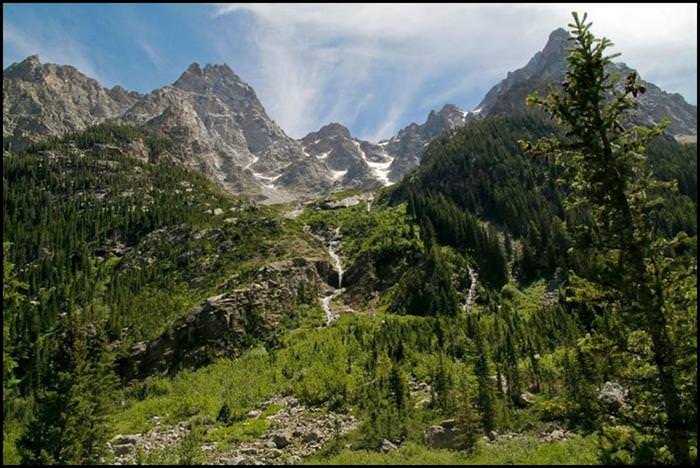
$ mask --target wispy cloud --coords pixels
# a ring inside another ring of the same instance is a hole
[[[162,67],[163,60],[161,56],[151,45],[148,41],[141,37],[138,37],[137,40],[138,44],[141,48],[146,54],[149,58],[152,64],[158,68]]]
[[[374,127],[361,136],[376,139],[388,137],[406,123],[407,113],[427,105],[438,107],[456,97],[465,95],[469,89],[487,89],[510,70],[521,67],[544,43],[552,30],[567,25],[572,10],[590,12],[596,34],[613,38],[625,61],[640,70],[644,77],[664,87],[663,79],[678,86],[679,80],[672,80],[675,71],[682,71],[687,77],[689,59],[694,75],[682,91],[692,102],[697,72],[696,46],[697,22],[694,9],[678,7],[617,6],[585,5],[533,6],[425,5],[291,5],[238,4],[213,6],[216,20],[224,20],[227,15],[248,14],[255,23],[252,34],[260,62],[258,90],[269,112],[289,134],[298,137],[329,121],[337,121],[352,126],[365,116],[363,110],[380,108]],[[425,84],[438,81],[444,88],[425,95]]]

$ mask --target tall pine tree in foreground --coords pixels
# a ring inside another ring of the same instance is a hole
[[[552,137],[540,139],[536,144],[520,142],[527,153],[542,155],[562,166],[565,180],[573,192],[567,204],[569,209],[586,211],[591,214],[592,224],[571,226],[575,241],[573,252],[588,256],[597,273],[580,281],[603,292],[600,306],[608,313],[623,314],[626,323],[638,324],[651,338],[654,362],[658,372],[659,390],[663,398],[666,416],[665,430],[668,447],[676,463],[689,464],[688,423],[685,419],[676,372],[675,344],[669,331],[668,297],[673,292],[663,287],[665,279],[681,270],[692,271],[682,258],[674,257],[668,253],[684,240],[684,232],[670,240],[664,239],[656,221],[659,210],[664,201],[662,194],[674,188],[668,183],[663,183],[653,178],[644,154],[646,145],[663,131],[665,123],[649,127],[627,125],[624,119],[628,110],[635,108],[637,96],[645,92],[644,86],[638,83],[636,73],[631,73],[621,85],[617,85],[617,78],[608,73],[612,58],[618,55],[605,56],[604,52],[612,43],[606,38],[596,39],[590,31],[591,25],[574,13],[571,27],[574,44],[567,59],[568,69],[561,91],[551,90],[547,97],[530,96],[527,103],[541,106],[567,130],[565,138]]]
[[[104,349],[105,345],[102,332],[93,324],[84,324],[75,314],[63,317],[53,333],[55,346],[46,386],[37,392],[37,409],[23,436],[17,441],[23,464],[94,464],[99,462],[104,451],[108,433],[106,415],[112,400],[111,390],[118,384],[111,368],[113,360]]]

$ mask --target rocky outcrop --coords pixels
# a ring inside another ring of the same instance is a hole
[[[207,299],[186,316],[174,322],[167,331],[153,341],[139,343],[132,347],[128,355],[118,362],[119,373],[127,380],[144,378],[150,375],[171,373],[182,368],[190,368],[202,366],[219,356],[235,356],[253,343],[272,340],[278,332],[279,325],[285,317],[294,315],[296,304],[312,303],[318,300],[318,289],[326,287],[317,267],[323,261],[317,259],[296,258],[270,264],[260,269],[251,284]]]
[[[459,433],[454,419],[449,419],[442,422],[438,425],[431,426],[426,430],[424,435],[426,444],[431,448],[436,449],[455,449],[458,445]]]

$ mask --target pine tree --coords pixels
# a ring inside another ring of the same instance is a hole
[[[462,385],[462,389],[460,393],[460,399],[455,420],[455,426],[457,430],[456,447],[462,450],[469,452],[474,451],[482,429],[478,412],[474,408],[473,404],[469,396],[465,385]]]
[[[495,418],[494,397],[492,385],[489,376],[488,358],[486,347],[480,329],[475,336],[478,355],[474,370],[478,380],[478,385],[477,406],[480,412],[484,432],[488,433],[495,428]]]
[[[664,305],[669,291],[663,290],[661,278],[677,269],[664,253],[682,241],[681,235],[668,242],[660,235],[654,214],[663,203],[660,193],[671,189],[672,185],[654,179],[644,156],[646,146],[663,131],[664,123],[652,127],[630,126],[623,121],[627,111],[636,107],[635,97],[646,92],[635,72],[630,73],[620,89],[616,87],[617,78],[610,75],[606,69],[617,55],[605,56],[604,52],[612,43],[606,38],[596,39],[590,31],[591,25],[574,13],[571,26],[574,44],[567,59],[568,68],[561,92],[552,90],[546,98],[535,95],[528,98],[528,104],[540,105],[563,125],[568,134],[565,143],[556,137],[540,139],[536,145],[521,141],[525,150],[533,154],[539,154],[562,166],[564,178],[574,191],[568,203],[570,209],[586,210],[591,214],[593,225],[568,226],[574,233],[574,249],[594,257],[602,270],[597,278],[610,293],[617,296],[617,302],[607,302],[607,307],[628,315],[631,323],[639,323],[651,338],[654,357],[667,416],[666,432],[670,449],[677,463],[686,464],[690,462],[687,427],[674,369],[676,361],[674,345],[668,332],[668,319]]]
[[[103,351],[104,345],[94,326],[80,324],[77,318],[69,315],[60,322],[55,334],[55,349],[49,352],[52,358],[49,376],[45,378],[46,386],[37,392],[37,411],[18,442],[18,447],[24,464],[93,464],[98,462],[107,441],[106,413],[111,400],[110,393],[117,381],[111,370],[111,357]]]

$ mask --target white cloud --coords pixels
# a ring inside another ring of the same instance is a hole
[[[694,103],[697,78],[697,23],[695,5],[678,6],[656,5],[510,5],[340,5],[239,4],[214,6],[214,16],[220,21],[230,14],[251,14],[255,21],[253,42],[258,49],[260,65],[257,89],[269,113],[292,136],[299,137],[331,120],[351,125],[382,102],[380,91],[391,96],[389,104],[384,105],[377,129],[366,136],[376,139],[390,136],[405,124],[406,113],[417,106],[434,105],[438,108],[466,88],[488,88],[509,71],[523,66],[532,55],[543,47],[550,31],[570,23],[572,10],[589,12],[595,34],[611,37],[626,63],[638,69],[643,77],[669,91],[678,91]],[[420,95],[422,86],[432,80],[446,81],[446,89],[431,96]],[[376,84],[383,79],[392,81],[381,86]],[[448,69],[457,76],[444,76]]]

